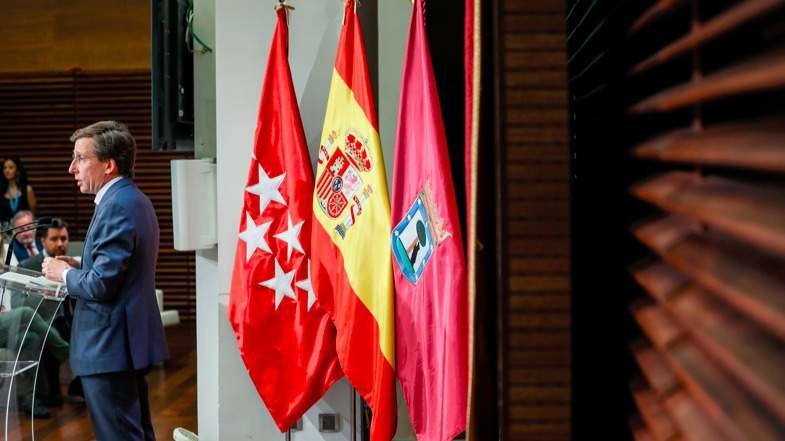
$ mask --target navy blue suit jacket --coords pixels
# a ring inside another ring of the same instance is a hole
[[[14,240],[13,245],[13,253],[17,260],[17,262],[21,262],[33,256],[29,255],[29,251],[16,240]],[[40,255],[43,249],[43,245],[41,241],[35,237],[34,244]]]
[[[159,228],[157,218],[151,202],[130,179],[124,178],[110,186],[97,206],[86,237],[81,268],[68,271],[66,282],[69,294],[76,299],[71,339],[70,363],[73,373],[80,376],[145,368],[169,357],[155,294],[155,272],[159,243]]]

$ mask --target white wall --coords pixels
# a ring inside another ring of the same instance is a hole
[[[394,1],[379,1],[378,8],[379,19],[378,24],[378,67],[379,101],[378,105],[380,133],[386,165],[388,188],[391,188],[394,145],[396,132],[400,91],[400,83],[404,52],[412,7],[409,1]],[[395,439],[399,441],[409,440],[414,441],[415,435],[410,423],[409,417],[400,386],[398,386],[398,427]]]
[[[219,348],[218,327],[220,322],[217,310],[218,298],[217,275],[217,249],[196,252],[196,260],[197,372],[197,386],[198,428],[187,428],[200,432],[203,440],[218,440],[218,395],[219,385],[218,352]],[[216,158],[215,128],[215,52],[203,54],[198,53],[194,54],[194,145],[196,158]],[[215,0],[195,0],[194,30],[205,43],[214,48],[215,44],[214,12]]]
[[[252,385],[239,356],[235,339],[227,318],[226,309],[244,185],[251,153],[261,85],[272,32],[275,22],[274,1],[242,0],[225,1],[195,0],[195,32],[215,50],[212,54],[195,55],[196,157],[215,157],[217,165],[218,247],[213,250],[198,252],[196,260],[197,280],[198,429],[201,439],[208,441],[274,440],[285,438],[277,430]],[[311,157],[316,158],[338,35],[341,25],[343,1],[325,0],[314,2],[289,1],[297,8],[290,15],[290,64]],[[398,87],[403,46],[411,5],[408,1],[378,3],[379,51],[385,55],[376,59],[379,66],[380,127],[387,170],[391,170],[394,131],[397,115]],[[351,391],[343,379],[304,417],[303,432],[293,432],[294,441],[349,440]],[[340,434],[321,434],[316,431],[318,412],[338,412],[342,419]],[[403,403],[399,397],[399,440],[413,439]]]
[[[381,142],[383,146],[388,183],[388,187],[391,187],[395,131],[397,126],[398,108],[400,92],[400,83],[403,57],[408,29],[409,19],[412,7],[408,1],[379,1],[378,45],[379,51],[378,57],[379,99],[378,106]]]

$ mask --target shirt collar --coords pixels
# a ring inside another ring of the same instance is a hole
[[[94,202],[97,206],[100,202],[108,189],[114,184],[124,178],[124,176],[117,176],[105,184],[97,193],[95,197]]]

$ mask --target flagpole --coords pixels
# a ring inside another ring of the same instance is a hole
[[[288,17],[288,11],[296,9],[294,7],[286,3],[286,0],[278,0],[278,4],[273,8],[276,10],[283,8],[287,9],[287,19]]]
[[[356,406],[357,394],[356,389],[351,388],[352,392],[351,413],[352,428],[351,433],[351,441],[356,441],[357,418],[356,413]]]
[[[288,429],[287,430],[285,434],[285,441],[290,441],[292,440],[291,429],[292,428]]]

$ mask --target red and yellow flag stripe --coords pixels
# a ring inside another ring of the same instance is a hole
[[[312,284],[322,306],[331,316],[337,328],[337,353],[346,376],[374,411],[370,434],[373,441],[391,440],[394,433],[397,420],[394,375],[395,357],[393,288],[389,239],[390,229],[390,211],[385,171],[363,40],[353,1],[348,0],[329,95],[317,170],[317,187],[313,202],[314,220],[312,234]],[[349,144],[356,139],[362,147],[350,152]],[[320,192],[319,182],[327,183],[329,178],[330,187]],[[340,199],[338,203],[327,202],[330,196]]]

